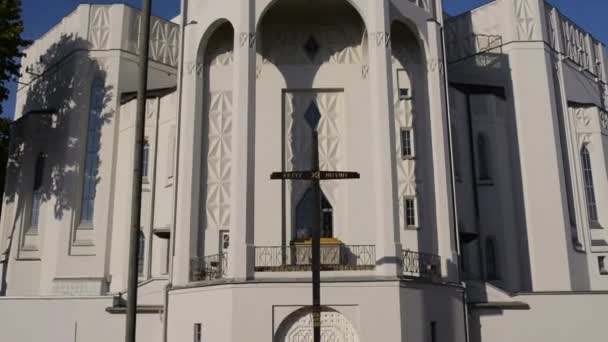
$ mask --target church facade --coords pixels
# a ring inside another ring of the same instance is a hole
[[[376,341],[604,341],[608,333],[602,324],[608,316],[608,232],[608,135],[608,56],[606,46],[543,0],[498,0],[458,16],[447,16],[437,0],[225,0],[221,2],[183,0],[181,15],[171,20],[154,17],[151,24],[150,59],[143,159],[137,332],[139,341],[312,341],[310,260],[315,196],[321,197],[321,263],[322,341]],[[136,80],[141,13],[126,5],[81,5],[26,50],[18,93],[0,227],[1,266],[0,339],[8,341],[115,341],[124,336],[135,131]],[[358,171],[360,179],[322,181],[319,195],[308,181],[271,181],[271,172],[310,170],[314,144],[308,118],[318,118],[318,157],[322,171]]]

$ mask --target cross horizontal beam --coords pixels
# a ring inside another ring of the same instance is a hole
[[[290,172],[275,172],[271,174],[271,180],[329,180],[352,179],[360,179],[360,174],[356,172],[338,171],[294,171]]]

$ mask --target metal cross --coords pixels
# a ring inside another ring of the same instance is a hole
[[[313,318],[313,322],[314,342],[321,342],[321,315],[320,292],[320,268],[321,264],[320,255],[320,243],[321,227],[323,226],[322,203],[322,193],[320,185],[320,180],[360,179],[359,173],[353,172],[329,171],[321,171],[319,164],[318,139],[318,127],[321,116],[315,104],[312,104],[305,116],[306,121],[312,130],[312,170],[304,171],[282,172],[276,172],[271,174],[271,180],[306,180],[312,181],[312,187],[315,195],[314,197],[316,202],[314,208],[318,208],[312,214],[313,219],[312,236],[312,274],[313,304],[312,308]]]

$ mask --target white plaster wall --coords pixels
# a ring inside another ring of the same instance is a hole
[[[502,311],[490,310],[484,310],[472,313],[470,328],[472,338],[480,332],[481,341],[491,341],[495,342],[510,341],[553,341],[557,342],[579,340],[594,342],[605,341],[607,331],[604,323],[608,313],[608,295],[604,293],[591,294],[593,293],[549,294],[524,295],[513,297],[513,300],[522,301],[530,305],[530,310],[506,310]],[[479,341],[475,337],[473,341]]]
[[[306,283],[270,283],[223,285],[170,291],[169,341],[179,341],[192,339],[193,323],[201,323],[203,328],[203,338],[215,341],[238,341],[251,340],[270,341],[284,318],[298,309],[310,304],[310,285]],[[322,285],[321,298],[326,305],[341,313],[349,319],[359,335],[359,341],[374,341],[380,336],[387,341],[403,341],[418,340],[423,337],[428,338],[428,328],[431,319],[438,322],[438,338],[451,338],[455,341],[464,341],[464,336],[461,297],[456,289],[422,285],[418,288],[399,288],[399,282],[388,282],[326,283]],[[206,306],[213,310],[205,310]]]
[[[0,298],[0,314],[3,318],[0,324],[0,338],[4,341],[58,341],[92,342],[119,341],[124,339],[125,314],[110,314],[105,311],[106,307],[111,306],[112,301],[111,297],[71,298],[67,297],[23,298]],[[160,314],[139,314],[137,321],[137,341],[146,342],[162,342],[162,322]]]

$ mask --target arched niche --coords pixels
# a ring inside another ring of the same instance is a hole
[[[356,146],[349,140],[366,133],[353,130],[360,128],[353,122],[360,122],[370,114],[369,102],[362,105],[348,103],[347,95],[360,99],[369,94],[369,84],[366,71],[369,61],[367,28],[357,9],[347,0],[318,0],[306,1],[278,0],[266,9],[258,25],[256,45],[257,50],[256,107],[256,139],[260,146],[273,146],[265,151],[267,162],[282,166],[285,171],[310,169],[312,132],[304,119],[306,113],[314,108],[321,117],[319,127],[319,147],[320,167],[325,170],[339,170],[350,167],[348,163],[349,146]],[[285,192],[273,194],[277,199],[273,207],[283,210],[282,234],[287,244],[297,238],[297,206],[309,185],[305,182],[285,182]],[[334,211],[335,237],[347,243],[350,237],[348,230],[354,231],[348,221],[348,182],[323,182],[323,191]],[[277,221],[267,221],[266,226],[279,225]]]
[[[194,165],[199,165],[198,172],[194,172],[193,177],[199,177],[200,190],[198,198],[198,223],[196,231],[194,251],[199,256],[208,255],[217,253],[220,231],[229,231],[231,222],[231,171],[233,155],[232,150],[233,143],[232,125],[233,115],[232,108],[234,49],[234,29],[230,22],[223,20],[219,20],[211,26],[201,42],[197,59],[197,71],[198,76],[196,96],[202,98],[201,105],[196,114],[195,145],[193,149],[196,154],[194,158],[199,162]]]
[[[437,237],[434,231],[434,195],[432,147],[429,109],[430,105],[429,101],[430,95],[427,74],[432,67],[427,60],[422,40],[416,30],[412,29],[412,25],[396,19],[391,25],[391,46],[394,110],[396,146],[396,174],[398,187],[399,209],[399,222],[402,230],[407,232],[401,236],[404,248],[421,251],[433,252]],[[414,199],[415,210],[417,214],[416,227],[407,227],[405,216],[405,198]],[[414,150],[406,155],[403,152],[403,132],[408,132],[409,148]]]

